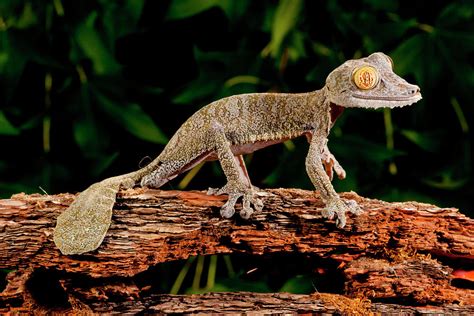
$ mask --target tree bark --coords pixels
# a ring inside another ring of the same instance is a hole
[[[263,199],[266,208],[247,221],[238,218],[221,219],[218,212],[226,197],[208,196],[201,192],[168,191],[140,189],[129,189],[119,194],[114,210],[113,222],[103,244],[96,251],[80,256],[63,256],[51,240],[56,217],[72,202],[74,195],[62,194],[51,196],[17,194],[10,199],[0,200],[0,269],[10,269],[6,287],[0,295],[0,312],[42,310],[100,312],[218,312],[347,312],[352,308],[356,310],[387,311],[402,310],[408,313],[418,313],[429,309],[449,313],[474,313],[474,281],[465,276],[461,283],[456,281],[453,272],[472,268],[474,261],[474,221],[452,208],[443,208],[416,202],[390,203],[361,197],[354,193],[343,193],[342,198],[356,200],[366,212],[358,217],[350,216],[345,229],[336,229],[334,222],[322,218],[320,214],[323,205],[318,195],[310,191],[291,189],[266,190]],[[334,262],[345,281],[339,293],[321,293],[312,295],[237,293],[226,293],[185,296],[157,295],[135,284],[134,278],[157,264],[198,255],[224,254],[243,253],[253,255],[289,254],[300,253]],[[55,298],[43,294],[42,287],[46,279]]]

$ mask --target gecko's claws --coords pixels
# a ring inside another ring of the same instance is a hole
[[[322,210],[322,213],[321,211],[323,217],[331,220],[334,218],[335,212],[336,211],[326,208]]]
[[[363,211],[356,201],[352,200],[346,200],[344,201],[349,209],[350,212],[355,215],[359,215],[363,213]]]
[[[213,188],[209,187],[206,193],[208,195],[219,195],[216,193],[220,190],[217,188]]]
[[[254,211],[251,206],[251,203],[256,211],[261,211],[263,208],[263,203],[260,199],[255,196],[255,192],[251,191],[243,196],[243,206],[240,215],[243,219],[249,219],[250,217],[254,212]]]
[[[228,201],[221,207],[220,213],[223,218],[230,218],[234,215],[235,211],[235,206],[236,202],[239,197],[239,195],[235,194],[230,194],[229,197]]]
[[[355,200],[348,200],[334,199],[328,203],[326,208],[322,212],[322,216],[329,219],[336,217],[336,226],[339,228],[343,228],[346,224],[346,218],[345,213],[348,211],[356,215],[360,215],[363,212]]]
[[[235,212],[235,205],[238,199],[242,196],[242,209],[240,212],[240,216],[244,219],[249,219],[254,212],[254,208],[257,211],[261,211],[263,208],[263,203],[260,199],[256,197],[256,192],[252,189],[245,189],[231,183],[227,183],[225,186],[219,189],[209,188],[207,192],[208,195],[217,195],[228,194],[229,196],[228,200],[222,207],[220,212],[221,216],[225,218],[229,218],[233,216]],[[253,209],[251,205],[253,205]]]

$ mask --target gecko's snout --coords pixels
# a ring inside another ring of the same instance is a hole
[[[400,97],[406,98],[410,98],[414,97],[421,96],[420,89],[419,85],[409,84],[405,82],[397,85],[397,89]]]
[[[409,85],[411,86],[407,89],[407,91],[408,89],[407,94],[411,96],[415,95],[420,92],[420,90],[419,86],[415,85]]]

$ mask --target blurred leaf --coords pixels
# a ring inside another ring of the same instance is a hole
[[[419,56],[423,55],[423,51],[425,46],[426,40],[426,34],[417,34],[405,41],[397,47],[397,49],[390,54],[394,62],[395,69],[397,74],[401,76],[405,76],[409,74],[414,74],[418,72],[421,66]]]
[[[461,106],[456,98],[452,97],[450,101],[451,105],[452,105],[457,117],[461,128],[463,132],[463,133],[468,134],[469,130],[469,125],[467,121],[463,110]]]
[[[463,29],[469,29],[470,25],[472,30],[474,11],[474,7],[471,3],[467,2],[457,2],[448,4],[443,10],[438,17],[437,22],[440,26],[445,27],[460,27],[464,26]],[[462,25],[465,23],[466,25]]]
[[[229,278],[221,280],[214,285],[211,289],[207,289],[199,292],[218,292],[241,291],[248,291],[260,293],[267,293],[272,291],[265,282],[261,281],[254,281],[244,280],[238,277],[235,278]],[[196,292],[190,292],[190,288],[185,292],[190,294]]]
[[[76,143],[80,148],[86,158],[93,159],[99,157],[103,151],[106,143],[108,143],[109,136],[98,123],[95,118],[92,108],[90,92],[90,88],[88,84],[82,84],[73,100],[76,102],[76,106],[83,110],[77,115],[77,119],[73,123],[73,127],[74,139]],[[98,135],[102,135],[99,138]]]
[[[290,42],[288,46],[288,51],[289,59],[293,61],[297,61],[307,56],[304,41],[305,41],[305,37],[303,33],[295,31],[296,32],[292,32],[292,35],[290,39]]]
[[[98,129],[94,121],[90,118],[84,118],[86,117],[76,120],[73,125],[74,138],[76,143],[81,149],[85,156],[91,158],[95,158],[102,150],[101,142],[98,141],[99,139],[98,135],[103,135],[97,131]]]
[[[216,6],[226,6],[230,0],[201,0],[197,1],[193,0],[173,0],[170,5],[167,12],[167,18],[171,20],[176,19],[181,19],[186,18],[192,16]]]
[[[110,51],[106,47],[98,32],[95,30],[94,25],[98,17],[97,11],[93,11],[86,19],[86,20],[77,27],[75,34],[75,38],[84,55],[92,60],[94,67],[95,73],[100,75],[116,73],[118,71],[119,67]]]
[[[24,192],[28,194],[31,193],[35,193],[39,191],[37,187],[34,187],[28,184],[23,184],[26,183],[31,183],[31,180],[27,181],[19,181],[21,180],[17,178],[15,182],[1,182],[0,180],[0,190],[2,198],[6,198],[11,196],[12,195],[20,192]]]
[[[203,98],[207,97],[217,91],[219,82],[215,79],[206,75],[201,75],[199,78],[191,82],[177,95],[172,99],[173,103],[180,104],[191,104],[196,101]]]
[[[434,133],[425,133],[419,132],[412,130],[404,129],[399,132],[409,140],[421,148],[429,152],[435,152],[439,149],[440,145],[440,137]]]
[[[369,4],[372,8],[376,10],[391,11],[395,11],[398,7],[398,1],[394,0],[386,0],[382,1],[378,0],[364,0],[365,3]]]
[[[283,42],[287,37],[290,32],[296,25],[301,11],[303,7],[303,2],[300,0],[280,0],[279,4],[276,10],[273,20],[271,36],[271,40],[268,47],[271,56],[275,58],[280,55],[283,49]]]
[[[308,294],[314,292],[314,286],[312,282],[312,279],[310,275],[298,275],[286,281],[282,287],[277,291],[280,292],[286,292],[296,294]]]
[[[239,76],[236,76],[229,79],[224,83],[224,86],[227,88],[232,87],[232,86],[244,83],[252,84],[256,85],[260,83],[261,81],[261,79],[255,76],[243,75]]]
[[[6,23],[7,27],[10,27],[18,29],[26,29],[36,24],[38,19],[34,11],[33,12],[32,4],[29,2],[25,2],[27,3],[24,3],[23,9],[21,13],[18,17],[12,16],[7,17]]]
[[[134,135],[139,138],[153,143],[164,144],[168,143],[168,138],[166,136],[153,121],[150,116],[143,111],[139,105],[134,103],[118,104],[109,99],[95,90],[95,95],[103,109],[121,126]]]
[[[7,52],[6,51],[2,51],[1,53],[0,51],[0,72],[3,72],[4,70],[5,65],[7,64],[8,60],[9,57]]]
[[[24,70],[26,64],[31,57],[36,51],[34,46],[29,40],[28,35],[20,36],[19,31],[15,30],[9,30],[5,32],[0,31],[0,54],[2,54],[2,59],[4,60],[4,64],[0,66],[0,80],[5,80],[4,86],[0,86],[1,89],[5,89],[5,96],[7,100],[9,100]]]
[[[192,180],[199,172],[202,167],[203,167],[204,163],[205,162],[201,162],[190,170],[179,183],[178,185],[178,189],[182,190],[186,189],[189,184]]]
[[[466,175],[462,178],[456,179],[453,175],[453,171],[448,169],[429,179],[422,179],[422,182],[430,186],[438,189],[451,190],[457,190],[463,186],[469,181],[469,177]]]
[[[9,122],[2,111],[0,111],[0,135],[19,135],[20,131]]]
[[[102,21],[103,29],[105,33],[103,38],[106,40],[107,46],[111,50],[113,50],[115,46],[115,41],[120,37],[129,33],[136,27],[141,15],[144,5],[144,0],[125,0],[121,2],[103,0],[101,1],[103,12],[104,10]]]
[[[442,69],[443,64],[438,62],[433,62],[440,59],[440,43],[437,37],[437,31],[433,34],[424,33],[415,35],[404,42],[399,46],[390,54],[394,62],[395,70],[396,73],[403,77],[412,74],[415,78],[418,85],[428,90],[432,89],[438,82]],[[423,59],[419,57],[423,55]]]
[[[224,11],[226,15],[231,21],[235,21],[243,15],[249,5],[251,0],[241,0],[237,1],[229,0],[201,0],[197,1],[193,0],[173,0],[170,5],[167,12],[166,19],[171,20],[182,19],[190,17],[212,8],[213,7],[220,7]]]
[[[221,1],[219,2],[220,6],[224,11],[231,22],[235,22],[241,17],[245,14],[252,0],[240,0],[238,1],[229,0],[225,1]]]
[[[141,15],[144,5],[145,0],[125,0],[125,8],[124,10],[132,17],[133,25],[135,25],[139,19]]]
[[[119,154],[120,153],[116,152],[115,153],[96,158],[95,161],[93,168],[92,168],[90,173],[94,176],[98,176],[102,174],[117,158]]]
[[[208,98],[212,95],[218,92],[224,80],[220,80],[222,76],[223,79],[225,75],[229,75],[222,71],[217,72],[215,69],[215,65],[217,61],[221,62],[222,60],[226,60],[226,62],[232,62],[235,56],[224,53],[216,52],[211,52],[209,53],[201,51],[195,47],[194,52],[195,58],[198,64],[203,71],[199,72],[199,77],[192,81],[182,88],[180,92],[172,99],[173,103],[180,104],[190,104],[198,102],[203,99]]]
[[[366,140],[358,136],[345,135],[342,139],[338,138],[331,142],[331,147],[334,154],[336,156],[346,157],[346,159],[358,159],[380,163],[392,159],[392,158],[406,154],[406,153],[400,150],[386,148],[386,146]]]
[[[370,36],[365,32],[361,29],[361,33],[363,37],[364,47],[367,52],[381,51],[385,47],[391,43],[395,42],[399,42],[405,33],[409,30],[418,26],[418,23],[416,19],[401,20],[398,16],[392,15],[394,21],[390,21],[385,23],[378,23],[377,28],[372,28],[372,31],[370,32]]]

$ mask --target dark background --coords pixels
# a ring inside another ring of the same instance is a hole
[[[353,190],[364,196],[392,201],[414,200],[461,208],[464,213],[473,216],[472,199],[474,192],[472,169],[474,6],[472,1],[305,1],[296,0],[276,1],[225,0],[137,1],[88,0],[84,1],[12,1],[0,0],[0,196],[4,198],[19,192],[76,192],[103,178],[134,170],[159,154],[166,142],[186,119],[199,108],[221,97],[240,93],[274,91],[279,92],[300,92],[321,89],[328,73],[347,59],[363,57],[377,51],[388,53],[395,62],[395,72],[420,87],[424,99],[413,106],[391,111],[347,109],[331,132],[329,147],[349,175],[345,181],[333,180],[337,191]],[[273,146],[246,157],[249,172],[255,186],[313,188],[305,173],[304,160],[308,146],[303,138]],[[201,189],[224,185],[225,179],[217,163],[208,163],[190,176],[177,178],[162,188]]]

